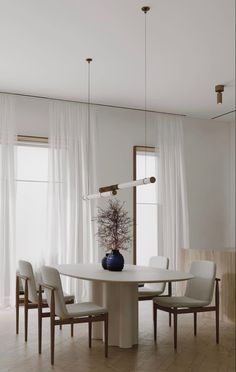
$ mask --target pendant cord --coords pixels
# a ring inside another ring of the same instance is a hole
[[[88,96],[87,115],[87,124],[88,122],[87,129],[87,144],[88,142],[87,149],[87,162],[88,166],[87,167],[88,171],[87,176],[87,191],[89,195],[90,189],[90,156],[91,138],[90,140],[91,134],[91,104],[90,106],[91,100],[91,93],[90,80],[91,82],[90,73],[90,63],[92,60],[91,58],[87,58],[86,60],[88,63]]]
[[[144,98],[145,103],[144,101],[145,125],[145,178],[147,178],[147,26],[146,15],[150,8],[149,6],[145,6],[140,9],[144,12],[145,19],[144,28],[144,50],[145,54],[144,61],[144,92],[145,90]]]
[[[145,179],[147,176],[147,28],[146,15],[146,11],[145,14],[145,39],[144,44],[145,54],[144,67],[145,73],[144,71],[144,75],[145,83],[144,81],[145,87]]]
[[[89,179],[90,181],[90,62],[88,65],[88,194],[90,190]]]

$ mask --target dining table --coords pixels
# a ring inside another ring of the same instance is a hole
[[[99,305],[107,308],[109,316],[109,330],[108,345],[117,346],[121,348],[130,348],[134,345],[138,344],[138,288],[139,284],[146,283],[176,282],[190,280],[194,277],[192,274],[180,271],[162,269],[146,266],[142,266],[127,264],[122,271],[114,271],[104,270],[100,263],[96,264],[90,264],[79,263],[77,264],[64,264],[53,266],[58,270],[61,275],[89,281],[91,286],[91,301]],[[96,323],[93,327],[93,338],[98,339],[103,339],[103,331],[102,324]]]

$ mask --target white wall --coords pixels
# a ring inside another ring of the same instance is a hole
[[[41,136],[48,136],[49,111],[49,101],[44,99],[38,99],[26,97],[19,96],[15,96],[16,108],[16,119],[18,134],[24,135]]]
[[[229,130],[230,142],[229,150],[230,156],[229,169],[229,173],[230,177],[228,205],[229,205],[229,246],[231,247],[235,247],[235,153],[235,121],[228,125],[230,126]]]
[[[232,125],[212,120],[200,120],[186,118],[184,122],[185,146],[186,169],[189,205],[190,229],[190,247],[196,249],[227,249],[235,246],[232,220],[233,214],[234,204],[232,204],[233,192],[233,174],[234,170],[233,161],[233,138],[230,134]]]
[[[234,190],[235,180],[234,171],[235,167],[234,150],[234,125],[211,120],[203,120],[184,118],[185,153],[186,159],[187,182],[189,197],[190,231],[190,248],[199,249],[225,249],[234,247]],[[137,145],[144,145],[144,113],[139,111],[104,107],[98,107],[96,111],[97,121],[97,145],[98,179],[99,185],[104,185],[131,180],[133,172],[132,146]],[[18,134],[30,135],[47,136],[49,119],[48,104],[47,100],[22,97],[18,96],[16,99],[17,105],[16,109]],[[126,201],[128,210],[132,215],[132,189],[119,192],[121,200]],[[154,129],[150,122],[147,131],[147,145],[155,146]],[[132,251],[125,254],[127,261],[132,262]]]

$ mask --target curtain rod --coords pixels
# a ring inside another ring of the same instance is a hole
[[[66,102],[76,103],[87,104],[87,102],[78,101],[74,100],[70,100],[64,99],[41,96],[26,94],[17,93],[5,92],[0,91],[0,93],[5,94],[20,96],[24,97],[35,98],[50,100],[51,99],[52,100]],[[144,112],[145,110],[137,108],[127,107],[111,105],[104,104],[94,103],[91,102],[92,105],[97,106],[113,108],[125,109],[127,110],[140,111]],[[181,116],[184,117],[188,115],[184,114],[180,114],[165,112],[158,111],[152,110],[147,110],[147,112],[153,113],[157,113],[169,115]]]

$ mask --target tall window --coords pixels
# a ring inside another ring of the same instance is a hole
[[[150,257],[158,254],[158,232],[157,209],[157,181],[156,183],[145,185],[138,187],[134,190],[134,220],[135,224],[134,229],[134,262],[139,265],[147,265]],[[158,158],[157,154],[152,147],[142,147],[134,146],[134,179],[141,179],[146,177],[155,176],[157,179],[158,162]]]
[[[43,256],[43,252],[47,244],[47,199],[48,177],[48,149],[47,144],[27,142],[18,142],[16,149],[16,162],[17,166],[16,173],[16,243],[17,261],[21,258],[33,262],[36,266],[39,265]]]

